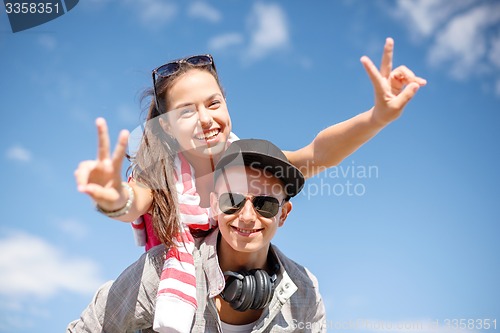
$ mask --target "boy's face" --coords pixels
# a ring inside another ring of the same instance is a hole
[[[226,242],[236,253],[255,253],[266,257],[270,243],[276,232],[277,228],[283,225],[291,208],[291,203],[282,201],[286,197],[283,191],[283,186],[280,180],[261,169],[239,166],[233,166],[226,169],[218,178],[215,185],[215,192],[211,194],[211,205],[214,215],[218,217],[219,228],[222,236],[221,242]],[[272,217],[263,217],[254,207],[252,202],[253,196],[270,196],[275,198],[282,206],[278,208],[277,214]],[[219,207],[219,198],[226,193],[237,193],[248,197],[242,208],[233,214],[224,214]]]

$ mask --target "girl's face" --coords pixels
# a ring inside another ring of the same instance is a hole
[[[208,72],[204,70],[192,69],[176,79],[173,85],[166,95],[166,99],[169,111],[166,113],[167,117],[159,120],[163,129],[177,140],[183,154],[188,155],[207,158],[212,156],[221,154],[226,148],[226,143],[231,131],[231,122],[224,96],[215,78]]]

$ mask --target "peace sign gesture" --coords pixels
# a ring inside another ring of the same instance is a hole
[[[121,172],[122,164],[125,154],[129,134],[127,130],[122,130],[119,135],[117,144],[112,156],[110,154],[110,141],[106,121],[102,118],[97,118],[96,123],[98,135],[98,152],[96,160],[89,160],[81,162],[74,173],[79,191],[87,194],[102,208],[106,210],[113,211],[119,209],[125,205],[128,199],[128,195],[122,186]]]
[[[409,69],[405,66],[400,66],[393,70],[392,69],[394,42],[392,38],[387,38],[386,41],[379,71],[370,59],[366,55],[360,59],[373,85],[375,94],[375,103],[373,111],[373,119],[378,123],[384,126],[396,119],[401,115],[405,106],[413,97],[421,86],[424,86],[427,82],[425,79],[418,77]]]

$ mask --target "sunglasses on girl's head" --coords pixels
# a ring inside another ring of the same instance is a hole
[[[245,204],[247,199],[251,200],[254,208],[260,215],[266,218],[272,218],[277,214],[285,199],[280,203],[278,199],[274,197],[270,196],[246,196],[242,194],[236,193],[224,193],[219,196],[218,202],[220,210],[225,214],[235,214],[243,208]]]
[[[159,112],[159,104],[157,98],[157,89],[156,91],[157,76],[161,78],[166,78],[178,72],[181,66],[181,64],[186,63],[192,66],[197,67],[211,66],[214,71],[216,70],[214,62],[212,57],[209,53],[205,55],[198,55],[176,60],[162,65],[156,68],[152,71],[153,85],[155,103]]]

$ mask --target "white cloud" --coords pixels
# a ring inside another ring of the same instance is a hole
[[[429,64],[435,67],[446,69],[452,78],[463,80],[471,76],[488,76],[490,88],[493,81],[497,82],[500,78],[500,3],[492,1],[459,0],[450,2],[446,0],[398,0],[395,10],[393,8],[390,12],[407,25],[409,31],[415,37],[429,40],[431,44],[427,57]]]
[[[257,2],[259,3],[255,3],[248,21],[248,26],[251,33],[248,55],[251,59],[259,59],[274,51],[285,49],[289,46],[289,35],[287,19],[285,13],[279,5],[273,4],[266,4]]]
[[[7,150],[6,155],[7,159],[16,161],[25,162],[31,162],[32,160],[32,154],[30,151],[23,147],[19,145],[14,145]]]
[[[188,14],[190,17],[203,19],[210,22],[215,23],[219,22],[222,17],[221,13],[216,9],[207,3],[203,1],[196,1],[189,6],[188,10]]]
[[[396,8],[390,8],[390,13],[394,15],[404,22],[410,27],[410,31],[418,36],[428,37],[433,33],[454,14],[461,11],[465,8],[469,7],[476,0],[457,0],[453,1],[441,0],[398,0],[396,4]]]
[[[428,55],[430,63],[434,65],[439,65],[447,62],[451,62],[450,72],[452,76],[459,79],[463,79],[472,73],[484,70],[481,67],[489,64],[484,64],[488,45],[487,40],[486,29],[500,20],[500,5],[495,9],[488,5],[482,5],[455,17],[448,23],[444,29],[438,32],[434,43]]]
[[[229,33],[221,35],[220,35],[213,38],[209,41],[208,45],[209,49],[216,50],[223,50],[228,48],[232,46],[240,45],[244,42],[243,36],[239,33]]]
[[[68,291],[76,293],[93,293],[103,283],[99,277],[97,264],[91,260],[67,256],[59,249],[50,244],[46,240],[26,233],[18,232],[9,234],[5,237],[0,239],[0,261],[0,294],[12,298],[51,297],[61,291]]]

